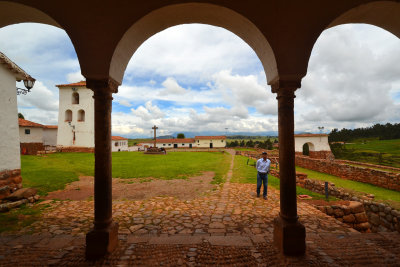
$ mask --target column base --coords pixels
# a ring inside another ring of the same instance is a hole
[[[295,222],[290,222],[284,219],[280,215],[274,219],[274,243],[283,254],[288,255],[304,255],[306,248],[305,241],[306,233],[305,228],[300,222],[296,220]]]
[[[109,227],[103,230],[98,230],[94,229],[87,233],[86,238],[86,259],[90,260],[94,260],[102,257],[108,253],[112,252],[116,248],[118,244],[118,223],[113,222]]]

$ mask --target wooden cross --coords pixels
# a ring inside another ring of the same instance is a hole
[[[151,128],[154,130],[154,147],[158,147],[156,145],[156,131],[158,128],[155,124],[154,127]]]

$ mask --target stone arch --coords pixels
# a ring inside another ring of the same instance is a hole
[[[77,121],[80,122],[84,122],[85,120],[85,111],[82,109],[81,108],[78,112]]]
[[[67,122],[71,122],[73,118],[72,111],[69,109],[65,111],[65,121]]]
[[[400,16],[400,2],[387,0],[385,1],[373,1],[355,6],[348,9],[344,10],[326,21],[325,25],[318,30],[314,30],[309,37],[310,45],[301,53],[304,54],[304,60],[301,60],[301,66],[298,67],[299,72],[306,74],[313,48],[324,30],[340,25],[353,23],[368,24],[376,26],[388,31],[400,38],[400,20],[398,19]]]
[[[315,147],[313,143],[309,142],[306,142],[302,145],[303,149],[302,154],[305,155],[309,156],[310,155],[310,151],[313,151],[311,152],[315,151]]]
[[[277,64],[274,53],[264,34],[248,19],[242,15],[230,9],[213,4],[199,3],[187,3],[185,4],[178,4],[166,6],[151,12],[133,24],[125,33],[114,50],[110,65],[109,75],[114,78],[117,82],[122,83],[125,70],[132,56],[142,43],[155,34],[163,30],[177,25],[194,23],[207,24],[224,28],[235,34],[245,41],[255,52],[261,61],[263,66],[269,83],[277,79],[278,75]]]
[[[359,23],[370,24],[381,28],[390,32],[399,38],[400,38],[400,2],[388,1],[375,1],[365,4],[363,4],[346,11],[339,16],[334,19],[327,27],[328,28],[344,24],[353,23]]]

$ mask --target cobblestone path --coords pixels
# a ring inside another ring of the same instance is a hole
[[[194,200],[186,201],[171,197],[157,197],[140,201],[113,201],[113,218],[120,224],[119,235],[120,243],[117,250],[100,261],[90,262],[84,260],[85,235],[91,227],[93,220],[93,201],[48,201],[50,206],[43,214],[43,218],[16,234],[4,234],[0,236],[0,266],[64,265],[77,266],[105,265],[138,266],[155,265],[174,266],[187,265],[191,266],[216,265],[259,266],[311,265],[318,266],[348,266],[356,264],[376,264],[382,266],[400,266],[400,233],[378,234],[361,234],[303,202],[298,203],[299,218],[306,227],[307,235],[307,254],[300,258],[282,257],[272,244],[273,220],[279,213],[279,192],[269,187],[268,200],[256,198],[254,185],[230,183],[233,163],[232,159],[230,170],[227,175],[225,184],[220,188]]]

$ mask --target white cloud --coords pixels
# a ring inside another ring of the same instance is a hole
[[[149,102],[146,102],[145,106],[140,106],[137,108],[136,109],[132,108],[131,110],[134,115],[142,119],[143,120],[150,121],[148,120],[160,119],[164,117],[165,116],[163,112],[155,105],[153,105],[151,101],[147,101]]]
[[[85,80],[84,76],[82,75],[80,71],[76,72],[68,73],[67,76],[67,81],[70,83],[74,83],[79,82],[83,80]]]
[[[131,107],[133,105],[128,101],[123,99],[118,101],[119,104],[127,107]]]
[[[187,92],[184,88],[180,86],[174,78],[170,77],[168,77],[162,84],[165,88],[165,89],[160,91],[159,94],[159,95],[163,96],[170,95],[181,95],[187,93]]]

